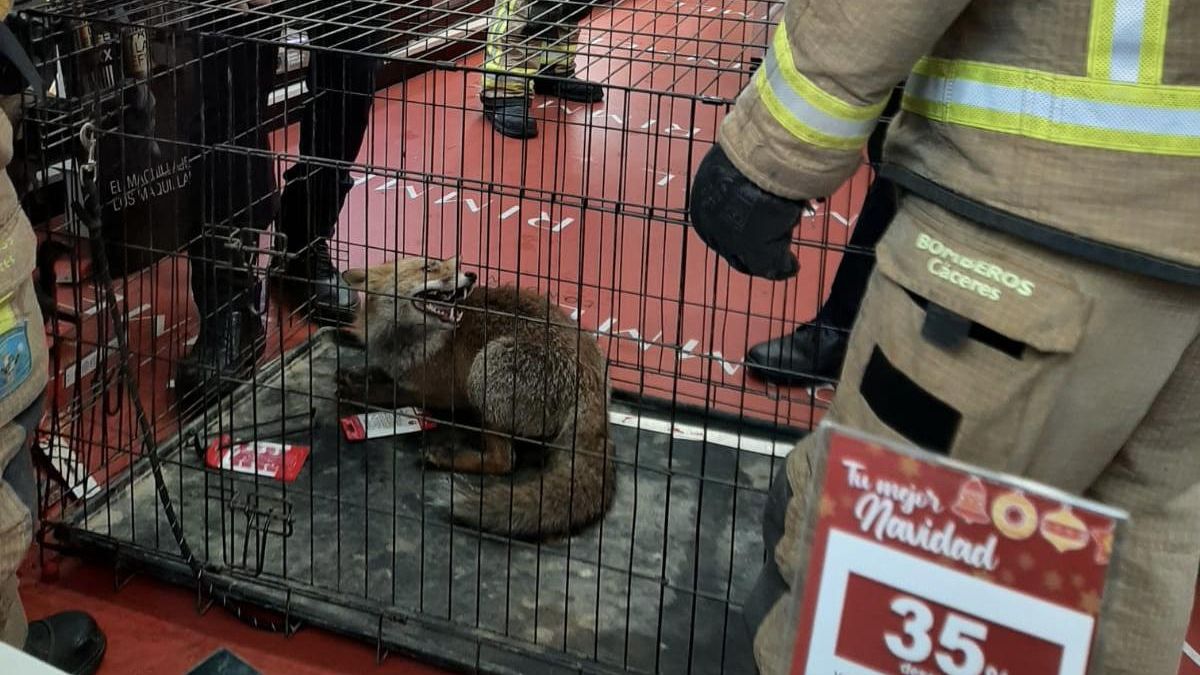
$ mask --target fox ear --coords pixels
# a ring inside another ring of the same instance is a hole
[[[342,275],[342,279],[351,287],[357,289],[364,288],[367,277],[367,270],[362,268],[348,269]]]

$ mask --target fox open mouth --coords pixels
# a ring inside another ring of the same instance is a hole
[[[413,305],[420,311],[447,323],[456,324],[460,322],[464,314],[463,310],[456,307],[455,303],[467,298],[473,290],[473,285],[467,285],[451,290],[430,289],[414,294]]]

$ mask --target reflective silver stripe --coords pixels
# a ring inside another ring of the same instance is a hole
[[[1032,117],[1056,123],[1127,133],[1140,133],[1183,138],[1200,138],[1200,110],[1185,110],[1100,102],[1025,89],[958,79],[951,80],[913,73],[907,82],[906,91],[909,95],[932,102],[962,105],[1002,113]]]
[[[799,122],[824,135],[837,138],[856,139],[868,137],[876,125],[875,119],[862,121],[842,118],[830,115],[816,107],[793,89],[784,76],[779,63],[774,54],[774,47],[768,50],[762,70],[773,94]]]
[[[1114,81],[1127,82],[1137,82],[1139,78],[1140,62],[1147,5],[1147,0],[1115,0],[1113,26],[1114,30],[1110,66],[1110,79]]]

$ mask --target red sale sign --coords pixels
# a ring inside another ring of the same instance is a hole
[[[793,675],[1085,675],[1092,662],[1092,649],[1110,575],[1110,561],[1127,517],[1121,512],[1026,481],[985,472],[920,451],[873,440],[830,424],[818,430],[824,450],[823,477],[809,518],[814,531],[807,575],[797,585],[804,590],[797,613]]]

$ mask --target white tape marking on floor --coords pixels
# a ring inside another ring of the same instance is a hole
[[[301,97],[309,91],[306,82],[300,81],[283,88],[274,90],[269,96],[268,101],[268,106],[272,106],[285,101]]]
[[[69,491],[78,499],[83,499],[94,496],[100,492],[100,487],[94,479],[88,474],[85,466],[78,460],[77,456],[65,439],[55,435],[50,438],[50,446],[47,450],[48,459],[54,468],[68,485]]]
[[[392,53],[392,58],[412,58],[424,54],[449,43],[456,43],[476,33],[480,33],[486,29],[491,20],[489,17],[480,17],[440,31],[423,40],[418,41]]]
[[[1183,646],[1183,652],[1192,662],[1198,666],[1200,666],[1200,655],[1189,643],[1185,642]]]
[[[610,422],[619,426],[670,435],[675,439],[702,442],[764,455],[780,457],[786,456],[794,445],[789,442],[783,442],[726,431],[715,430],[691,424],[673,423],[670,420],[642,415],[614,412],[610,412]]]

